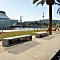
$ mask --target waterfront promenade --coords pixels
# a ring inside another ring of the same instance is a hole
[[[27,42],[15,45],[8,47],[4,47],[1,45],[2,43],[0,40],[0,60],[48,60],[52,57],[54,53],[56,53],[59,48],[60,50],[60,31],[56,31],[54,32],[53,33],[53,34],[43,38],[35,38],[35,34],[32,38],[32,41]]]

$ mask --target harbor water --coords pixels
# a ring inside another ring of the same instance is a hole
[[[22,31],[31,30],[45,30],[47,28],[39,28],[35,27],[37,28],[31,27],[12,27],[14,28],[9,27],[11,28],[6,28],[0,29],[0,32],[3,32],[1,31],[6,32],[17,31],[21,31],[24,30]]]

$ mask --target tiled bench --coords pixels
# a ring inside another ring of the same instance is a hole
[[[37,32],[35,36],[37,37],[35,38],[41,38],[49,35],[48,32]]]
[[[32,36],[30,35],[21,35],[23,36],[18,36],[5,38],[2,39],[2,46],[9,46],[15,43],[17,43],[23,41],[31,41],[32,40]]]

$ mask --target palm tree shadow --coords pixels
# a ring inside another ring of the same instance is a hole
[[[43,37],[42,40],[50,40],[56,37],[50,35],[50,36]]]
[[[24,43],[12,46],[8,47],[4,47],[5,50],[9,53],[14,54],[18,54],[23,52],[27,50],[40,44],[40,43],[34,41],[31,41]]]

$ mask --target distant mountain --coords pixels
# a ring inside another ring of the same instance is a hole
[[[39,22],[44,23],[48,23],[49,19],[45,19],[43,20],[39,20]],[[60,20],[52,20],[52,23],[60,23]]]

